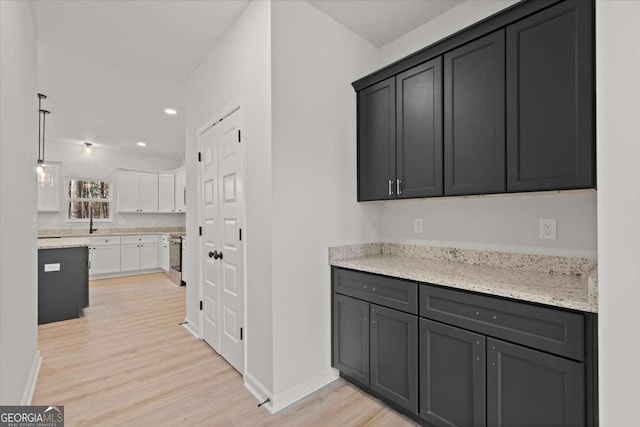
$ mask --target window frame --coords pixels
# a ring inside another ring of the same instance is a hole
[[[69,204],[72,202],[104,202],[109,203],[109,218],[104,218],[100,219],[96,218],[92,219],[94,223],[111,223],[115,221],[114,216],[114,205],[113,188],[114,190],[113,180],[106,178],[71,177],[64,177],[65,186],[63,187],[65,206],[65,218],[64,222],[69,223],[90,223],[90,218],[69,218]],[[70,197],[69,192],[70,180],[101,182],[109,184],[109,199],[74,198]]]

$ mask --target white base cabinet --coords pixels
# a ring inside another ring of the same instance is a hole
[[[160,266],[160,248],[158,235],[141,235],[139,236],[114,236],[94,237],[89,251],[90,261],[90,276],[110,274],[125,273],[158,269]]]

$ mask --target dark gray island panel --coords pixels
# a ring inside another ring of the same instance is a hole
[[[80,317],[84,308],[88,307],[89,303],[88,254],[88,247],[74,247],[68,248],[38,249],[38,324],[43,324],[76,318]],[[45,271],[45,266],[50,265],[52,269],[57,269],[59,263],[59,271]]]

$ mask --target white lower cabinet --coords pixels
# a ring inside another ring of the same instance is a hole
[[[158,248],[158,236],[122,236],[122,271],[130,271],[156,269],[159,265]]]
[[[170,257],[169,240],[169,236],[162,236],[161,243],[159,249],[159,265],[161,269],[168,273],[170,269]]]
[[[121,271],[125,272],[130,271],[140,270],[140,244],[123,244],[121,247]]]
[[[91,275],[115,273],[120,271],[121,261],[121,255],[120,244],[115,244],[111,245],[97,245],[92,247],[91,254],[91,266],[90,273]]]
[[[160,267],[159,235],[141,235],[139,236],[115,236],[93,237],[89,253],[90,261],[90,275],[94,276],[98,275],[118,273],[126,273],[145,270],[152,270]]]

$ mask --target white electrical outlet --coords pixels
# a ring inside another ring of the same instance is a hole
[[[539,219],[539,239],[552,240],[557,240],[557,219]]]
[[[422,234],[424,231],[423,223],[423,219],[421,218],[414,218],[413,223],[413,225],[414,233],[418,234]]]

